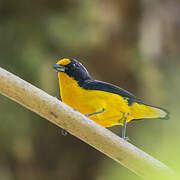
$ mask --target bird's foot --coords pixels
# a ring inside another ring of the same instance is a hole
[[[68,134],[68,133],[64,128],[63,130],[62,128],[61,133],[63,136],[67,136]]]
[[[130,141],[130,138],[126,136],[127,137],[122,138],[126,141]]]

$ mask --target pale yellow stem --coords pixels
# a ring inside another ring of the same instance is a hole
[[[74,110],[70,107],[36,87],[14,75],[5,70],[0,67],[0,93],[15,101],[25,107],[60,127],[66,130],[71,134],[77,137],[88,144],[110,157],[114,160],[126,167],[138,175],[146,179],[154,179],[152,178],[161,179],[175,179],[174,173],[172,170],[162,163],[136,147],[116,135],[110,131],[92,121],[80,113]]]

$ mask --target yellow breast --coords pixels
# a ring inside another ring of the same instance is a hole
[[[120,96],[119,95],[107,92],[95,90],[88,90],[84,89],[79,86],[77,81],[67,75],[63,72],[59,72],[58,74],[60,87],[60,92],[62,101],[73,108],[77,110],[83,114],[89,114],[100,111],[103,109],[106,111],[102,113],[88,117],[101,125],[107,127],[115,125],[122,124],[123,115],[126,113],[129,113],[129,107],[127,101],[125,100]]]

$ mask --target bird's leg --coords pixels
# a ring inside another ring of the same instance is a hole
[[[130,138],[126,137],[126,129],[127,123],[126,119],[124,119],[122,129],[122,137],[123,139],[128,141],[129,139]]]
[[[100,111],[89,114],[84,115],[87,117],[98,114],[103,113],[105,111],[104,108]]]

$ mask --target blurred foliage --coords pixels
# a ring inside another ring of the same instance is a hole
[[[180,90],[179,78],[180,74],[180,22],[179,18],[180,12],[180,4],[178,0],[168,0],[146,1],[114,0],[110,1],[100,0],[75,0],[69,0],[53,1],[43,0],[20,1],[0,0],[0,66],[16,74],[54,96],[58,96],[57,75],[51,67],[56,61],[56,57],[73,57],[79,59],[88,69],[95,78],[113,83],[129,90],[148,103],[167,108],[171,113],[171,121],[138,121],[128,124],[128,134],[132,143],[180,172],[180,160],[179,155],[180,147],[179,134],[180,124],[178,120],[180,116],[179,110]],[[77,180],[84,179],[88,180],[131,179],[141,179],[125,168],[116,163],[74,137],[70,135],[63,137],[59,129],[28,110],[0,95],[0,178],[4,180],[42,180],[50,179]],[[120,127],[111,128],[115,133],[120,134]]]

